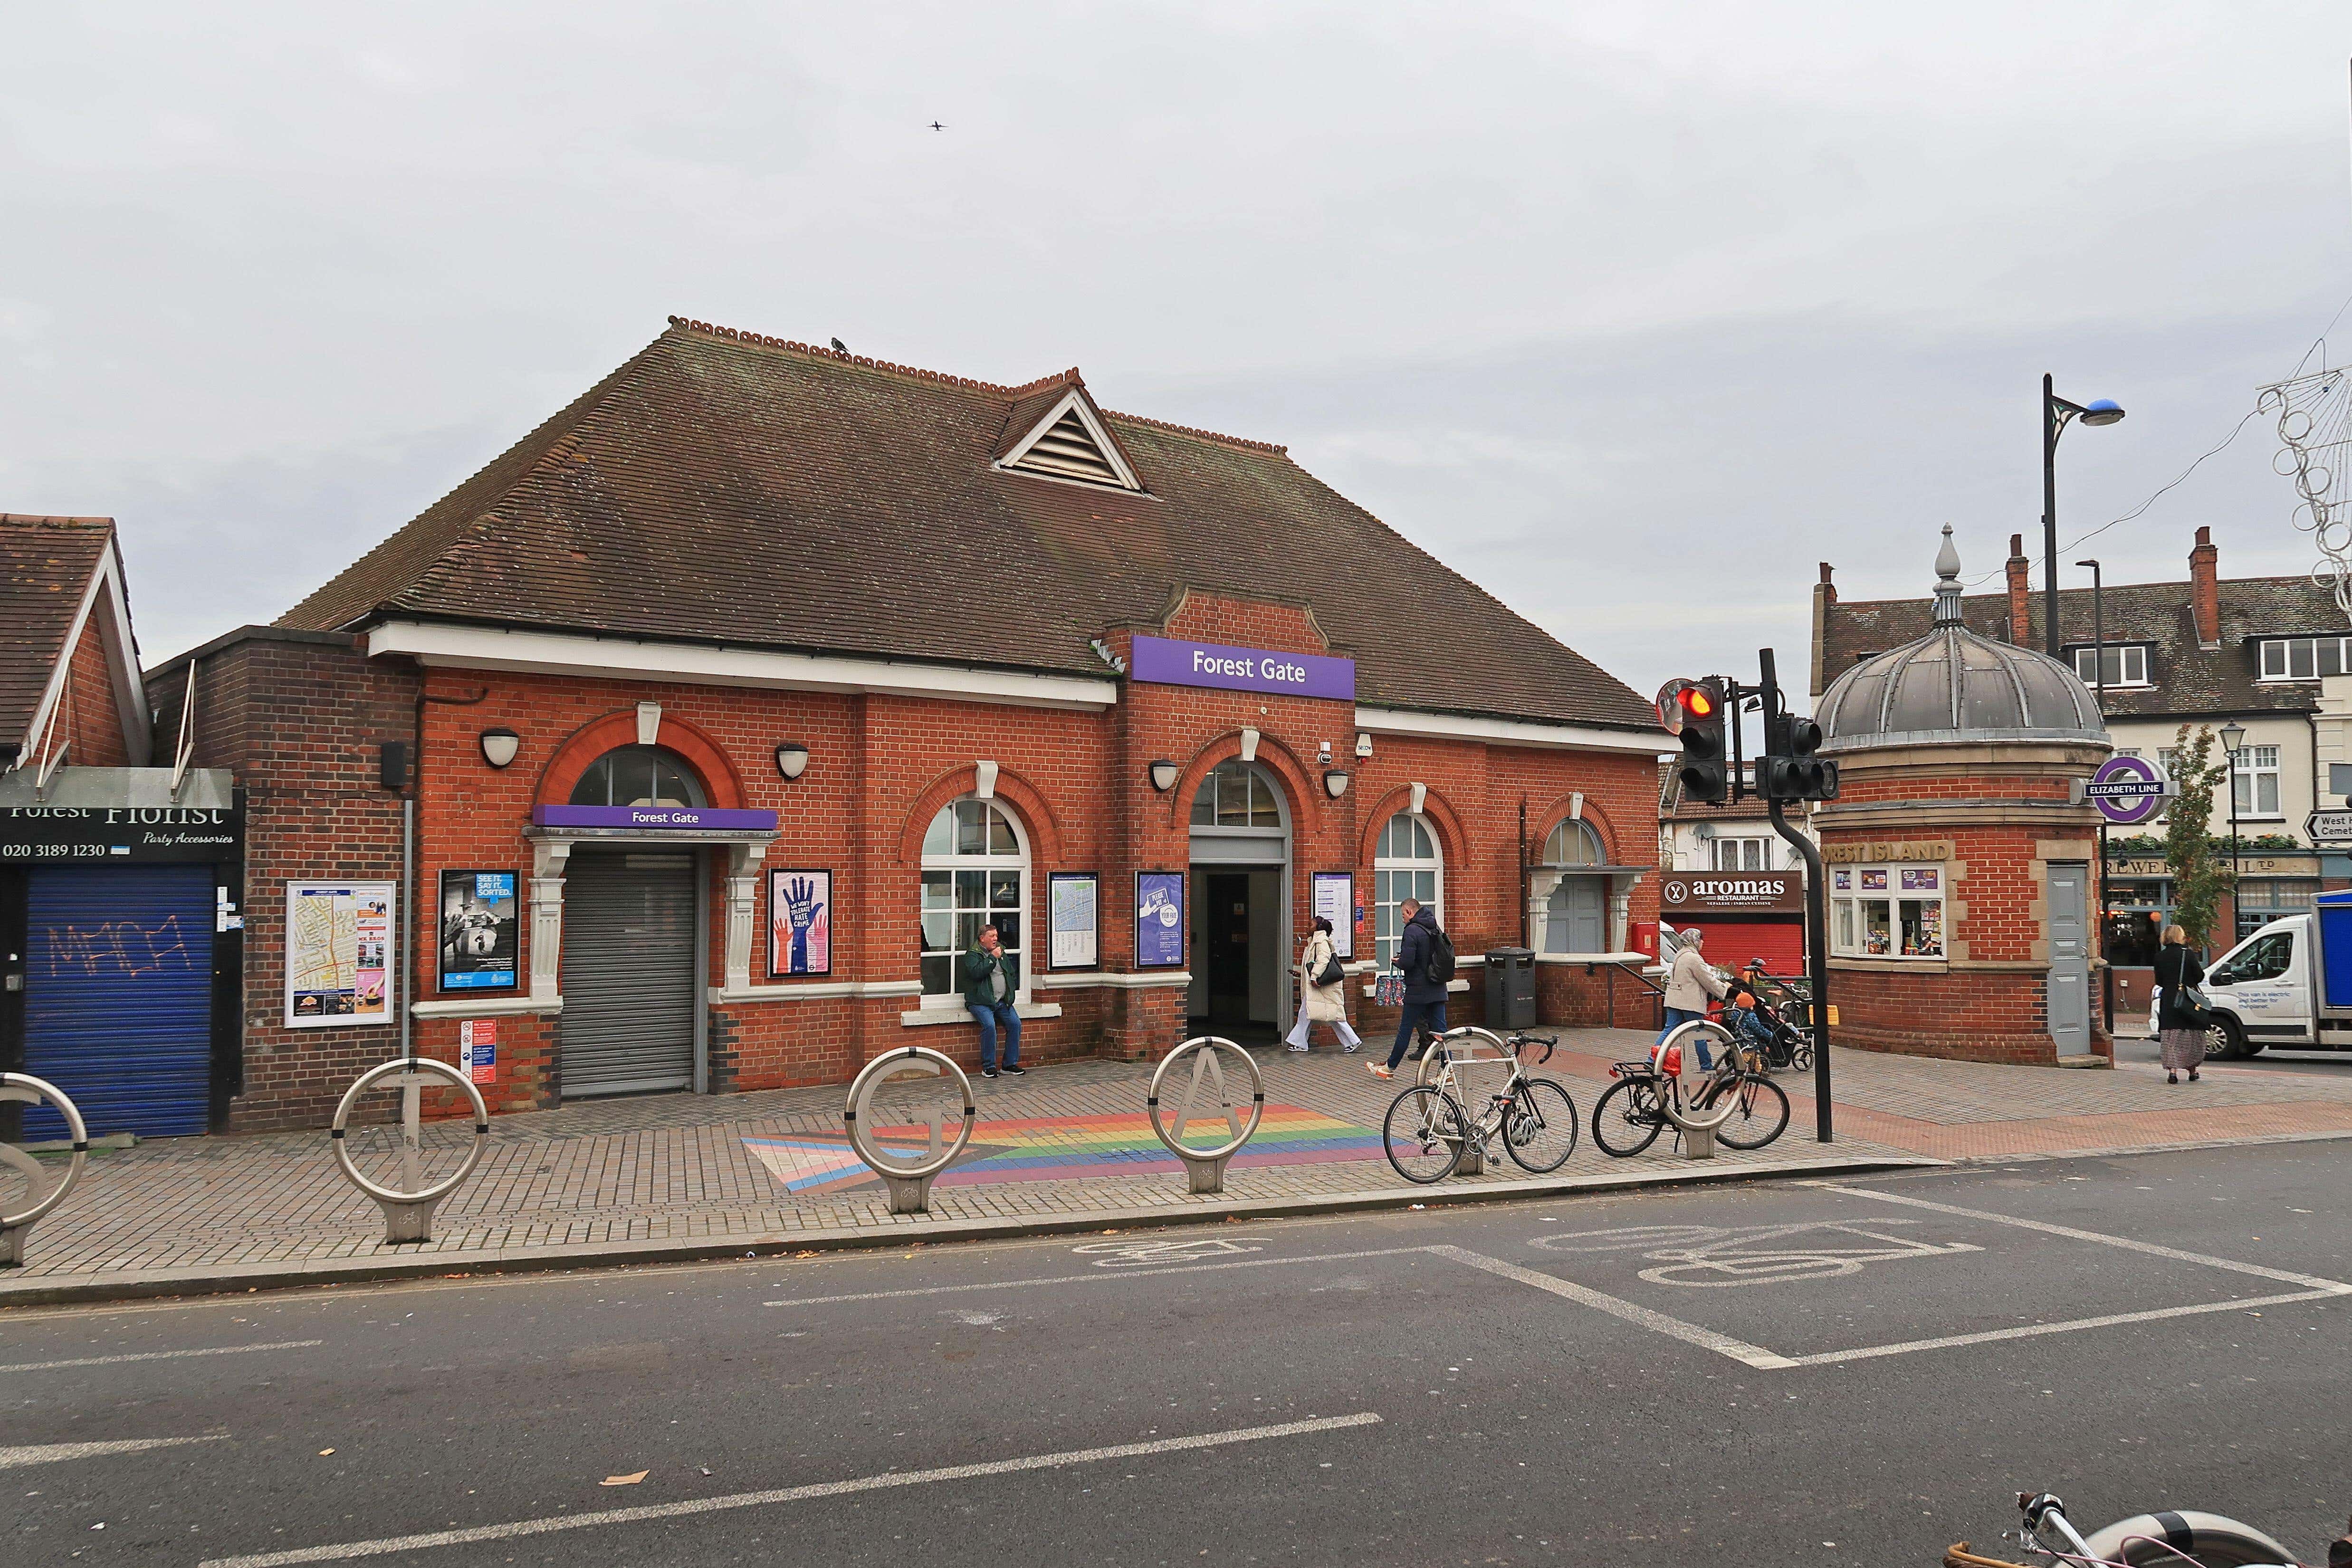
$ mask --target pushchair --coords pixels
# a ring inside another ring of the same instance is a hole
[[[1768,981],[1759,960],[1735,980],[1719,1010],[1719,1022],[1759,1058],[1767,1071],[1808,1070],[1813,1064],[1813,1042],[1811,1031],[1793,1023],[1783,1014],[1791,1010],[1771,1006],[1761,994],[1760,982]]]

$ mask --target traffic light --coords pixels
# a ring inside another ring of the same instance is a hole
[[[1770,725],[1765,765],[1765,791],[1769,798],[1782,800],[1832,800],[1839,795],[1839,763],[1817,756],[1823,736],[1819,724],[1809,717],[1779,714]]]
[[[1726,698],[1722,680],[1710,677],[1701,680],[1676,679],[1668,683],[1659,695],[1658,707],[1663,724],[1680,738],[1682,756],[1677,776],[1685,800],[1722,805],[1729,796],[1729,769],[1726,746]]]

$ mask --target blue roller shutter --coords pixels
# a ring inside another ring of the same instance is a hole
[[[215,882],[210,867],[158,865],[32,870],[28,879],[25,1048],[26,1071],[56,1084],[76,1101],[92,1137],[126,1131],[144,1136],[198,1134],[208,1130]],[[43,1140],[65,1136],[63,1121],[47,1110],[26,1115],[26,1136]]]

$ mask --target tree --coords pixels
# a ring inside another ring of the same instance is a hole
[[[2178,730],[2169,772],[2179,792],[2168,811],[2164,839],[2165,858],[2174,884],[2172,920],[2181,927],[2192,946],[2208,946],[2222,895],[2234,884],[2235,873],[2219,852],[2219,843],[2210,832],[2214,794],[2229,774],[2228,759],[2211,760],[2216,738],[2210,726],[2191,727],[2184,722]]]

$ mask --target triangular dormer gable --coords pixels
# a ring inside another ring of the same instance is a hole
[[[144,765],[148,760],[149,716],[131,623],[119,544],[110,518],[0,515],[0,773],[28,763],[93,761],[72,755],[71,738],[89,722],[120,731],[120,756],[110,740],[95,749],[97,761]],[[93,638],[105,672],[95,681],[76,673],[76,653]]]
[[[1074,371],[1059,396],[1024,399],[1033,407],[1041,400],[1045,405],[1042,416],[1034,417],[996,460],[998,469],[1141,493],[1145,487]],[[1015,416],[1030,412],[1016,404]]]

